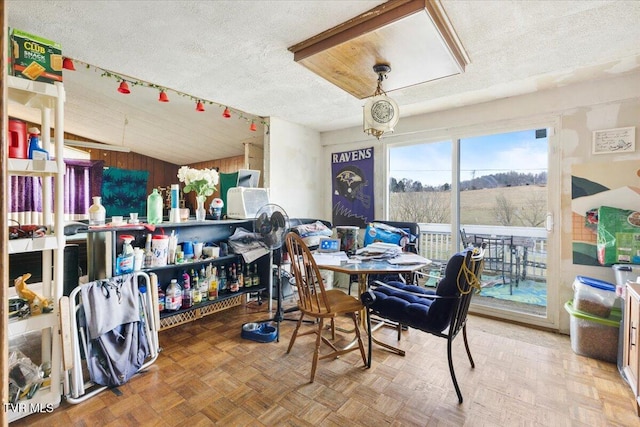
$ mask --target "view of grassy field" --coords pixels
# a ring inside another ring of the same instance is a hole
[[[538,218],[543,221],[546,215],[546,186],[529,185],[513,187],[489,188],[463,191],[460,195],[461,211],[461,224],[531,226]],[[435,192],[409,193],[391,193],[391,219],[396,220],[430,223],[448,223],[450,219],[450,192]],[[498,212],[510,212],[513,220],[510,224],[500,223]]]

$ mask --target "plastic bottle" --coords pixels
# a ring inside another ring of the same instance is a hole
[[[209,284],[209,293],[208,298],[211,302],[211,300],[215,300],[218,296],[218,284],[217,269],[218,268],[214,267],[211,270],[211,274]]]
[[[199,274],[199,280],[200,292],[202,296],[203,301],[208,299],[208,295],[209,281],[204,265],[202,265]]]
[[[185,270],[182,275],[182,288],[183,292],[182,293],[182,309],[187,309],[192,307],[193,303],[192,294],[192,290],[190,284],[190,276]]]
[[[229,290],[232,292],[238,292],[239,290],[239,284],[236,271],[236,265],[237,264],[233,263],[230,269],[229,273]]]
[[[165,298],[165,310],[169,310],[173,311],[181,309],[182,304],[182,289],[178,283],[176,279],[172,279],[166,291]]]
[[[243,271],[245,267],[242,263],[242,260],[238,265],[237,275],[238,279],[239,288],[241,289],[244,288],[244,271]]]
[[[254,264],[254,272],[252,284],[252,287],[260,286],[260,277],[258,273],[257,264]]]
[[[202,300],[201,296],[200,289],[199,277],[197,273],[195,273],[194,269],[191,269],[190,279],[192,295],[193,297],[193,304],[197,304],[201,302]]]
[[[144,258],[144,265],[146,268],[151,267],[153,254],[151,249],[152,239],[152,234],[148,233],[146,237],[145,247]]]
[[[155,187],[152,193],[148,196],[147,201],[147,222],[150,224],[161,224],[163,216],[163,211],[162,204],[163,206],[162,198]]]
[[[131,242],[133,241],[134,237],[130,235],[122,235],[121,237],[124,241],[122,253],[117,256],[116,261],[116,275],[120,275],[129,273],[133,272],[134,268],[134,251]]]
[[[158,284],[158,305],[159,312],[163,312],[165,310],[166,298],[165,292],[163,291],[161,286]]]
[[[28,136],[29,145],[28,143],[28,155],[29,159],[47,160],[49,159],[49,155],[47,151],[40,147],[39,138],[40,131],[37,127],[33,127],[28,130],[29,133]]]
[[[252,287],[253,283],[253,274],[251,264],[245,264],[245,268],[246,268],[244,276],[244,288],[248,288]]]
[[[171,198],[171,209],[175,209],[179,208],[179,184],[172,184],[171,187],[171,194],[170,192]]]
[[[227,276],[224,265],[223,264],[220,268],[220,273],[218,279],[218,291],[222,291],[226,290],[227,286]]]
[[[179,184],[171,184],[170,201],[170,214],[169,218],[170,222],[180,222],[179,196]]]
[[[93,204],[89,208],[89,225],[104,225],[106,217],[106,211],[105,207],[101,203],[101,196],[92,196]]]

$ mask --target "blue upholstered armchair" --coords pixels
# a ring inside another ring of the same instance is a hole
[[[483,247],[479,248],[469,248],[452,256],[447,263],[444,276],[440,281],[435,291],[397,281],[393,281],[385,283],[377,281],[370,285],[370,289],[361,296],[362,302],[367,308],[367,323],[369,343],[368,363],[371,367],[372,353],[372,343],[374,342],[404,357],[405,352],[388,344],[377,341],[372,335],[372,316],[398,323],[398,341],[401,334],[401,326],[407,326],[447,339],[447,352],[451,376],[460,404],[463,400],[456,378],[452,361],[452,342],[458,332],[462,331],[466,351],[472,368],[475,366],[469,349],[466,333],[466,323],[468,310],[472,295],[478,286],[483,260]]]

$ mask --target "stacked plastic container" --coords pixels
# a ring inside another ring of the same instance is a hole
[[[618,350],[619,330],[621,318],[621,310],[614,306],[616,299],[616,286],[607,282],[582,276],[577,276],[573,284],[574,298],[565,304],[565,309],[570,315],[570,333],[572,350],[578,354],[613,363],[617,361]]]
[[[626,285],[628,281],[632,282],[637,281],[640,276],[640,265],[622,264],[615,264],[611,266],[614,271],[616,279],[616,294],[624,300],[626,299]],[[623,371],[623,348],[624,338],[623,336],[625,327],[624,320],[624,312],[625,302],[623,301],[621,308],[622,320],[620,324],[619,343],[619,347],[617,361],[617,367],[621,374],[626,378]]]

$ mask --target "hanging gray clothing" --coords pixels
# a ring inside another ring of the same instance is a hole
[[[81,288],[82,304],[84,308],[89,334],[89,338],[94,339],[119,325],[140,320],[138,300],[138,286],[133,274],[128,274],[89,283]]]
[[[86,360],[91,380],[96,384],[108,386],[118,386],[124,384],[136,373],[150,354],[149,344],[145,331],[146,316],[141,311],[140,295],[134,275],[126,275],[90,283],[81,288],[82,304],[79,313],[79,325],[88,331]]]

